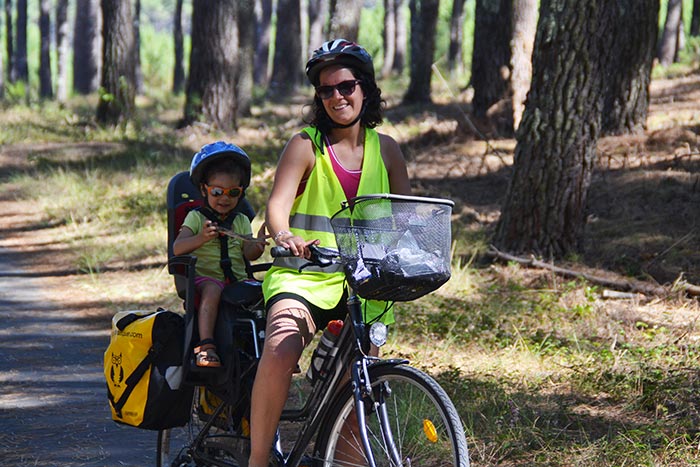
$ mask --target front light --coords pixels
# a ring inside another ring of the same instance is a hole
[[[382,346],[386,343],[387,337],[388,329],[386,325],[380,322],[375,322],[377,323],[372,324],[369,331],[369,338],[371,343],[378,347]]]

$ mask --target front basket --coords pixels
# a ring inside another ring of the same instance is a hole
[[[332,218],[331,222],[348,282],[358,295],[366,299],[393,301],[411,301],[438,288],[450,279],[451,214],[454,203],[450,200],[386,194],[355,197]]]

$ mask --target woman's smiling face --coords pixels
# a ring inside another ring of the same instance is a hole
[[[328,115],[334,122],[342,125],[351,123],[356,119],[361,111],[364,95],[360,84],[358,82],[354,90],[350,95],[343,96],[336,88],[328,99],[322,99],[323,105]],[[355,81],[356,79],[351,70],[341,65],[333,65],[321,70],[319,77],[319,86],[336,86],[340,83],[348,81]]]

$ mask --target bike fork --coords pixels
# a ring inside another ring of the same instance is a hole
[[[386,410],[386,400],[385,396],[391,392],[385,383],[377,389],[376,398],[373,394],[367,369],[366,360],[362,359],[353,366],[353,393],[360,437],[367,459],[368,467],[376,467],[374,456],[369,440],[366,423],[365,400],[367,396],[373,405],[372,409],[378,418],[380,423],[385,450],[389,454],[393,466],[400,467],[402,466],[401,458],[396,447],[388,418],[388,414]]]

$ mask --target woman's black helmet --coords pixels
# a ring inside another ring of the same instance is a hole
[[[306,65],[306,75],[313,86],[318,86],[320,71],[327,66],[336,64],[352,66],[374,79],[374,68],[371,56],[363,47],[353,42],[342,39],[337,39],[325,42],[322,46],[315,50]]]
[[[190,179],[197,188],[203,181],[203,177],[205,173],[205,168],[213,162],[219,160],[229,158],[237,162],[243,170],[241,185],[244,189],[250,185],[251,169],[251,164],[250,159],[243,149],[234,144],[220,141],[204,145],[193,157],[190,168]]]

